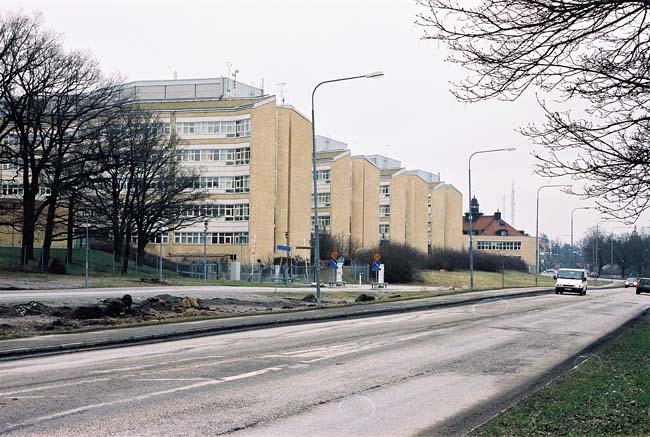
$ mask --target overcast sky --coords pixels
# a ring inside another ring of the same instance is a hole
[[[175,70],[180,78],[200,78],[225,76],[231,63],[231,72],[238,68],[237,80],[259,86],[263,83],[266,93],[279,95],[282,82],[286,101],[307,116],[310,111],[310,98],[313,87],[322,80],[383,70],[386,76],[382,79],[352,81],[320,87],[316,99],[317,132],[348,143],[354,154],[384,154],[399,160],[409,169],[421,169],[441,174],[441,178],[462,191],[466,210],[468,188],[467,159],[473,151],[488,148],[517,147],[517,152],[480,155],[473,159],[473,192],[479,200],[483,212],[489,214],[505,206],[505,217],[511,219],[511,186],[514,181],[516,191],[515,226],[535,235],[535,198],[537,187],[550,183],[534,174],[533,146],[514,129],[541,118],[533,93],[516,103],[490,102],[470,105],[457,102],[449,92],[449,82],[463,78],[464,72],[458,67],[444,61],[447,52],[435,42],[421,40],[423,30],[414,24],[416,14],[422,10],[411,0],[109,0],[2,0],[2,10],[42,11],[47,28],[62,34],[65,47],[91,51],[107,73],[118,73],[127,80],[172,79]],[[540,231],[569,242],[571,208],[591,204],[550,188],[542,191],[540,214]],[[577,237],[598,220],[598,212],[586,210],[575,213],[575,232]],[[605,223],[601,227],[609,229],[621,224]]]

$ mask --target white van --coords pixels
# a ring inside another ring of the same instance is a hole
[[[563,294],[564,291],[576,292],[581,295],[585,295],[587,290],[587,271],[580,269],[559,269],[554,277],[556,279],[555,292],[557,294]]]

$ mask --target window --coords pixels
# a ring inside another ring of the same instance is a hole
[[[250,190],[250,176],[246,175],[245,176],[223,177],[209,176],[211,177],[200,177],[194,180],[192,188],[195,189],[223,189],[227,193],[248,193]]]
[[[181,150],[177,151],[177,160],[180,161],[201,161],[201,150],[199,149],[184,149],[186,150]]]
[[[248,221],[250,216],[249,211],[249,204],[220,204],[206,203],[186,206],[183,211],[182,215],[186,217],[220,217],[227,221]]]
[[[13,163],[3,163],[2,166],[2,170],[17,170],[18,168],[17,164]]]
[[[174,236],[175,237],[174,242],[176,244],[202,244],[204,240],[203,233],[199,232],[176,232]]]
[[[331,217],[328,215],[319,215],[318,218],[318,223],[319,231],[325,232],[325,233],[329,232],[331,224]],[[314,216],[312,216],[312,228],[314,224]]]
[[[329,183],[331,182],[331,173],[329,169],[324,169],[326,170],[317,170],[316,173],[316,178],[318,182]]]
[[[521,241],[477,241],[477,250],[487,250],[510,251],[517,251],[521,250]]]
[[[329,193],[318,193],[317,196],[317,202],[319,207],[330,207],[331,203],[331,194]]]
[[[389,217],[390,215],[390,205],[380,205],[379,209],[379,213],[380,217]]]
[[[389,235],[390,225],[388,224],[380,224],[379,227],[379,237],[380,241],[385,241],[389,240]]]
[[[23,195],[23,188],[21,184],[7,183],[3,183],[2,186],[2,194],[6,196],[9,195]]]
[[[209,244],[221,245],[228,244],[234,244],[241,245],[248,244],[249,239],[248,232],[218,232],[214,233],[208,233],[208,240]]]
[[[162,244],[168,244],[169,242],[169,232],[163,232],[162,235]],[[156,244],[160,244],[161,242],[161,235],[160,233],[156,233],[156,235],[154,239],[154,243]]]
[[[505,230],[500,230],[496,232],[496,235],[501,236],[506,236],[508,235],[508,231],[504,229]]]
[[[380,185],[380,195],[385,197],[389,197],[390,195],[390,185],[388,184],[384,184]]]
[[[250,119],[244,119],[246,120],[228,121],[217,121],[195,122],[176,122],[176,128],[178,135],[219,135],[229,137],[241,137],[250,136],[251,132],[251,126]]]

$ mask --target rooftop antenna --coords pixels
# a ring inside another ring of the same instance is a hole
[[[227,92],[230,92],[230,81],[229,79],[231,75],[231,71],[232,63],[229,61],[226,62],[227,72],[227,76],[226,76],[228,80],[227,81]]]
[[[239,74],[239,69],[235,69],[232,76],[233,78],[233,89],[235,97],[237,97],[237,94],[236,90],[237,86],[237,82],[236,80],[238,72]]]
[[[515,226],[515,204],[516,206],[515,199],[515,184],[513,180],[512,182],[511,197],[511,213],[510,211],[511,217],[511,222],[512,226]]]
[[[284,92],[284,88],[286,85],[285,81],[281,83],[277,83],[276,86],[280,87],[280,94],[282,105],[284,105],[285,101]]]

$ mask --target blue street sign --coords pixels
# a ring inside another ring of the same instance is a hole
[[[337,269],[338,267],[338,263],[336,259],[331,259],[329,260],[330,268],[333,269]]]
[[[284,251],[289,252],[293,249],[290,246],[278,245],[277,244],[276,249],[279,251]]]
[[[298,266],[300,261],[298,258],[293,258],[293,260],[292,261],[294,265]]]
[[[378,271],[380,270],[381,262],[379,261],[373,261],[372,266],[372,270],[374,271]]]

